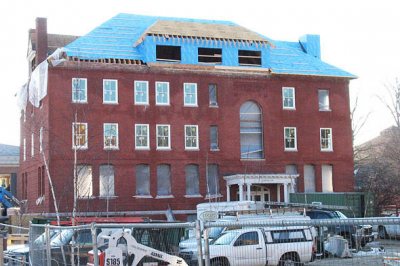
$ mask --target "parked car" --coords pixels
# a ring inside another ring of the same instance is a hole
[[[311,228],[307,227],[290,226],[289,227],[252,228],[231,230],[226,231],[210,243],[209,247],[210,263],[213,266],[224,266],[247,265],[257,266],[266,265],[294,265],[309,262],[313,260],[315,248]],[[179,257],[184,258],[188,265],[197,265],[198,257],[197,249],[188,249],[179,253]]]
[[[382,239],[389,238],[395,238],[400,237],[400,224],[386,224],[384,225],[378,225],[377,227],[378,237]],[[391,214],[391,215],[387,217],[392,218],[400,217],[400,214],[396,215],[397,214]]]
[[[367,225],[359,226],[353,225],[335,224],[331,226],[324,226],[322,231],[324,235],[339,235],[344,237],[348,242],[350,248],[355,248],[359,245],[364,246],[365,244],[374,240],[373,230],[371,225]],[[336,210],[316,209],[306,210],[306,215],[313,219],[347,219],[348,217],[341,212]]]

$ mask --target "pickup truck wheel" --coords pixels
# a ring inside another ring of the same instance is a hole
[[[386,230],[384,226],[379,226],[378,231],[378,235],[380,239],[384,239],[388,237]]]
[[[216,258],[212,260],[211,259],[210,265],[213,266],[229,266],[229,261],[225,258]]]
[[[300,262],[298,255],[295,253],[286,253],[280,258],[278,266],[294,266],[303,265]]]

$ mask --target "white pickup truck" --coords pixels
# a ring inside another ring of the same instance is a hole
[[[267,229],[257,228],[253,228],[233,230],[226,231],[217,238],[211,242],[209,246],[210,262],[211,266],[243,266],[288,265],[292,265],[298,263],[304,263],[312,261],[314,257],[315,245],[311,229],[313,228],[289,226],[291,227],[272,227]],[[196,265],[198,258],[196,249],[181,251],[179,256],[184,258],[188,265]]]

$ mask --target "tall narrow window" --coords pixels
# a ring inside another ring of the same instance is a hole
[[[197,149],[199,148],[198,129],[198,126],[196,125],[185,125],[185,148],[186,150]]]
[[[284,130],[284,136],[285,146],[285,150],[290,151],[296,151],[297,149],[297,139],[296,128],[294,127],[285,127]]]
[[[157,142],[157,149],[169,149],[171,148],[170,141],[170,125],[158,125],[156,126]]]
[[[321,89],[319,90],[318,91],[319,109],[321,111],[330,111],[329,96],[329,92],[330,91]]]
[[[170,196],[171,194],[171,172],[170,165],[165,164],[161,164],[157,166],[157,196]]]
[[[259,159],[264,158],[263,138],[262,129],[263,128],[262,121],[262,115],[261,110],[257,103],[250,101],[243,103],[240,109],[240,134],[241,156],[242,159]]]
[[[87,103],[87,79],[85,78],[72,78],[72,102],[75,103]]]
[[[282,89],[282,93],[283,109],[295,109],[295,88],[291,87],[283,87]]]
[[[331,151],[333,150],[332,137],[332,129],[330,128],[321,128],[320,131],[320,143],[321,151]]]
[[[77,181],[76,186],[78,197],[79,198],[91,197],[93,195],[92,190],[92,167],[89,165],[77,165],[76,170],[77,168]]]
[[[156,105],[168,105],[170,104],[169,97],[169,82],[157,82],[155,83],[156,91]]]
[[[298,173],[297,166],[294,164],[290,164],[285,166],[285,173],[288,174],[293,175],[297,175]],[[292,183],[293,188],[294,192],[298,192],[297,184],[296,180],[293,181],[296,181]]]
[[[220,194],[219,186],[218,169],[218,165],[216,164],[208,164],[207,167],[207,178],[206,182],[207,188],[207,197],[214,198],[214,197],[218,197]]]
[[[45,128],[41,127],[39,133],[39,152],[41,153],[43,150],[43,133],[44,129]]]
[[[199,188],[199,169],[198,165],[194,164],[185,165],[186,188],[186,196],[196,196],[200,195]]]
[[[87,137],[88,137],[87,127],[87,123],[73,123],[72,130],[73,128],[73,140],[72,138],[73,148],[76,149],[87,149],[88,147],[88,141]]]
[[[217,150],[219,149],[218,142],[218,126],[210,126],[210,150]]]
[[[333,176],[332,165],[322,165],[322,192],[333,192]]]
[[[148,89],[148,81],[135,81],[134,86],[134,95],[135,99],[134,100],[135,104],[141,105],[145,105],[149,104]]]
[[[23,161],[26,161],[26,138],[24,138],[23,141]]]
[[[104,123],[103,125],[104,145],[104,149],[118,149],[119,146],[118,141],[118,124],[116,123]]]
[[[145,164],[139,164],[137,165],[136,166],[135,172],[136,180],[136,196],[150,196],[150,170],[149,165]]]
[[[99,173],[100,171],[99,185],[100,191],[99,196],[102,197],[110,197],[114,196],[114,166],[112,165],[102,165],[101,164]]]
[[[304,165],[304,192],[314,192],[316,191],[315,176],[315,169],[314,165]]]
[[[116,80],[112,80],[107,79],[103,80],[103,103],[109,103],[113,104],[114,103],[118,103],[118,81]]]
[[[150,148],[149,143],[149,125],[147,124],[136,124],[135,127],[135,148],[138,149],[148,149]]]
[[[31,136],[31,157],[35,156],[34,155],[34,146],[35,148],[34,143],[34,133],[32,133]]]
[[[208,89],[209,87],[209,105],[213,107],[217,107],[218,106],[217,95],[217,85],[215,84],[209,84]]]
[[[195,83],[184,83],[184,106],[197,106],[197,84]]]

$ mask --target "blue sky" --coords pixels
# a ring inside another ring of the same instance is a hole
[[[0,92],[0,122],[3,130],[0,130],[0,143],[19,145],[19,113],[14,96],[20,86],[26,82],[28,77],[26,56],[29,28],[35,28],[35,17],[48,17],[48,33],[83,35],[106,20],[121,12],[148,15],[202,18],[207,19],[229,20],[276,40],[297,41],[300,36],[306,34],[319,34],[321,39],[322,60],[352,73],[360,77],[350,83],[351,97],[352,102],[359,95],[359,117],[371,111],[370,118],[357,138],[355,143],[360,143],[379,135],[380,131],[393,124],[390,116],[376,96],[387,97],[385,84],[394,83],[395,78],[400,76],[400,36],[398,28],[398,13],[400,2],[393,0],[371,1],[346,0],[326,1],[314,0],[246,1],[204,0],[200,1],[156,0],[122,0],[50,1],[41,0],[31,1],[0,1],[0,31],[2,35],[0,43],[0,57],[2,61],[0,68],[2,80]]]

